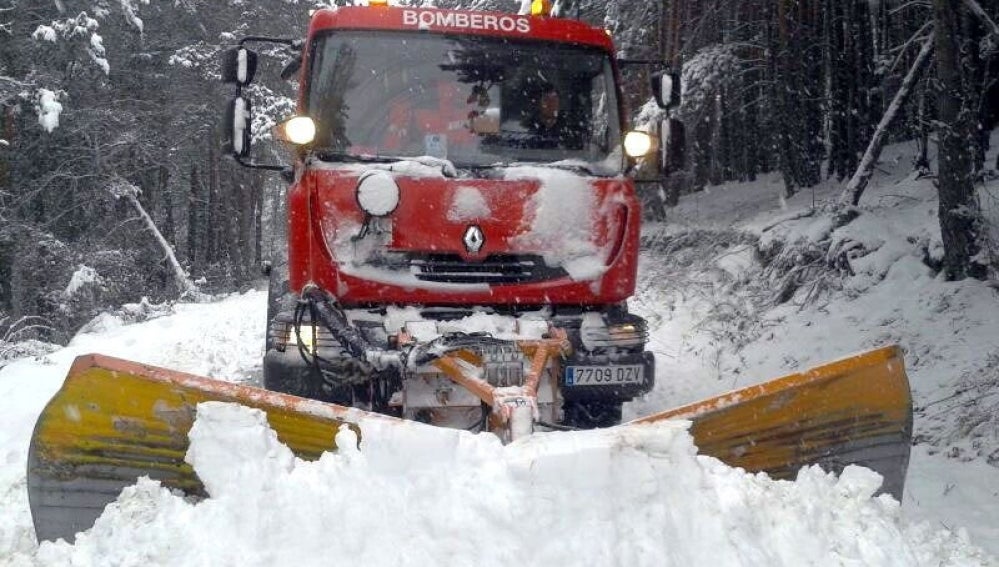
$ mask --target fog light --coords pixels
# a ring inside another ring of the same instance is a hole
[[[627,348],[631,349],[642,346],[648,342],[648,334],[647,325],[644,320],[636,316],[627,316],[627,320],[606,324],[601,316],[596,313],[588,313],[584,318],[580,328],[580,337],[585,349],[590,351],[602,348]]]
[[[288,329],[287,338],[287,344],[296,348],[304,348],[310,355],[315,353],[316,334],[315,329],[311,324],[305,324],[300,326],[290,325]]]

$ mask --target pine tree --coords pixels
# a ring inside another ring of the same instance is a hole
[[[968,72],[969,43],[974,40],[962,28],[967,14],[960,0],[934,0],[937,73],[939,157],[938,188],[939,202],[939,219],[944,249],[943,267],[949,279],[957,280],[971,277],[984,278],[987,272],[977,257],[981,247],[978,239],[982,221],[973,183],[975,148],[967,141],[976,139],[976,115],[968,95],[969,82],[973,82]]]

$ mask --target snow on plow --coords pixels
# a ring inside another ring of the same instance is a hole
[[[372,417],[398,423],[396,418],[98,355],[88,355],[77,358],[64,384],[39,417],[31,441],[27,477],[31,511],[38,540],[73,539],[76,532],[87,529],[124,488],[145,475],[193,496],[205,495],[204,487],[185,458],[198,403],[206,401],[235,402],[264,410],[279,439],[301,458],[315,461],[323,452],[336,448],[335,435],[340,426]],[[793,476],[803,465],[818,464],[835,472],[852,463],[867,465],[885,477],[884,490],[900,498],[908,462],[912,419],[910,393],[898,347],[887,347],[622,425],[627,428],[667,419],[690,419],[691,432],[701,452],[752,472],[764,471],[778,477]]]

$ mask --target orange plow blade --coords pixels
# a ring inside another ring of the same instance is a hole
[[[751,472],[765,472],[776,478],[793,478],[801,467],[816,464],[838,473],[848,464],[860,464],[884,476],[882,491],[901,499],[910,452],[912,432],[912,401],[900,349],[893,346],[871,351],[768,382],[639,419],[630,423],[646,423],[671,419],[692,420],[691,432],[700,452]]]

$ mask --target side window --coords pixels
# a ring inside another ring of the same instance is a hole
[[[350,85],[357,59],[355,50],[348,43],[328,42],[325,47],[316,53],[312,66],[314,70],[309,88],[309,111],[317,123],[317,145],[336,148],[343,148],[351,145],[346,135],[346,127],[349,109],[345,102],[345,95]]]

